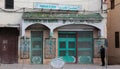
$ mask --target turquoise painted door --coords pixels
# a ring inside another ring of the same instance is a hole
[[[75,63],[76,61],[76,33],[74,32],[59,32],[58,36],[59,34],[58,43],[58,56],[63,58],[63,60],[67,63]]]
[[[36,64],[42,64],[43,60],[43,32],[41,31],[31,31],[31,56],[30,60],[31,58],[31,63]]]
[[[78,39],[77,40],[78,46],[77,50],[78,49],[77,51],[78,55],[78,63],[83,64],[88,64],[93,63],[93,32],[89,31],[80,31],[82,32],[78,32]]]

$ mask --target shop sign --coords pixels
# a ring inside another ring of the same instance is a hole
[[[69,5],[57,4],[47,4],[36,2],[34,4],[34,8],[44,9],[48,9],[61,10],[73,10],[77,11],[82,9],[80,5],[79,6],[77,5]]]

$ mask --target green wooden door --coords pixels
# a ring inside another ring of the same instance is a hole
[[[58,43],[58,56],[63,58],[64,61],[68,63],[75,63],[76,61],[76,33],[74,32],[59,32],[58,36],[59,34]]]
[[[77,50],[78,49],[77,51],[78,55],[78,63],[82,64],[86,64],[93,63],[93,32],[89,31],[80,31],[82,32],[78,32],[78,39],[77,40],[78,46]]]
[[[43,60],[43,32],[41,31],[31,31],[31,63],[36,64],[42,64]]]

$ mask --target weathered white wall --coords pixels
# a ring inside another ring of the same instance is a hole
[[[80,10],[94,11],[98,11],[102,9],[100,9],[101,7],[101,0],[14,0],[14,10],[16,10],[24,7],[25,8],[33,8],[33,6],[34,2],[47,3],[53,4],[51,3],[56,4],[60,4],[75,5],[79,5],[83,8]],[[9,12],[11,13],[5,12],[1,12],[1,9],[0,12],[0,24],[19,24],[23,22],[21,22],[22,20],[22,13],[13,13]],[[4,10],[4,0],[0,0],[0,8],[3,8]],[[96,26],[100,27],[101,30],[101,31],[105,31],[102,29],[101,28],[102,28],[106,25],[101,25],[101,23],[100,23],[97,25]],[[103,36],[103,34],[106,32],[101,33],[101,36]],[[55,28],[52,26],[51,30],[52,30]],[[50,25],[46,23],[49,28]],[[104,21],[103,24],[107,22],[105,21]],[[58,23],[56,26],[59,25]]]
[[[95,11],[96,11],[100,10],[101,6],[101,0],[14,0],[14,5],[15,7],[13,8],[17,9],[25,7],[26,8],[33,8],[33,3],[36,2],[45,3],[49,3],[52,4],[50,3],[57,4],[61,4],[74,5],[79,5],[83,8],[81,10]],[[0,8],[4,8],[4,0],[0,0]]]
[[[2,24],[2,26],[7,26],[7,24],[20,24],[21,20],[22,13],[12,13],[4,12],[0,12],[0,24]]]
[[[100,10],[101,4],[101,0],[60,0],[60,4],[67,4],[78,5],[82,6],[82,10],[95,11],[96,11]]]
[[[14,0],[14,9],[11,10],[16,10],[24,7],[25,8],[33,8],[33,4],[34,2],[47,3],[61,4],[74,5],[79,5],[83,8],[81,10],[96,11],[100,10],[101,5],[101,1],[100,3],[101,0]],[[0,24],[9,24],[13,23],[11,24],[19,23],[19,22],[21,18],[22,13],[8,13],[4,12],[6,13],[2,12],[1,11],[0,9]],[[4,4],[5,0],[0,0],[0,8],[5,9],[4,7],[5,5]]]
[[[107,37],[106,34],[107,33],[106,30],[106,19],[103,19],[101,22],[97,23],[89,23],[85,22],[81,23],[77,23],[75,24],[79,26],[80,25],[86,25],[95,27],[99,29],[100,29],[101,32],[100,35],[102,38],[106,38]],[[59,27],[61,27],[66,25],[70,25],[73,24],[69,22],[67,23],[61,23],[61,21],[60,21],[56,23],[55,22],[53,26],[53,23],[47,23],[41,22],[43,23],[39,22],[36,23],[39,23],[49,28],[51,33],[52,32],[54,32],[52,31]],[[29,26],[33,24],[35,24],[35,22],[31,22],[27,23],[26,22],[24,23],[23,21],[22,28],[22,33],[21,31],[23,37],[24,34],[25,36],[25,29]],[[80,28],[75,27],[78,29]]]
[[[4,8],[4,4],[3,6],[4,3],[4,0],[0,0],[0,8]]]

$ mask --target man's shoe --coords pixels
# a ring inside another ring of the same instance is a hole
[[[106,65],[102,65],[100,66],[104,66]]]

